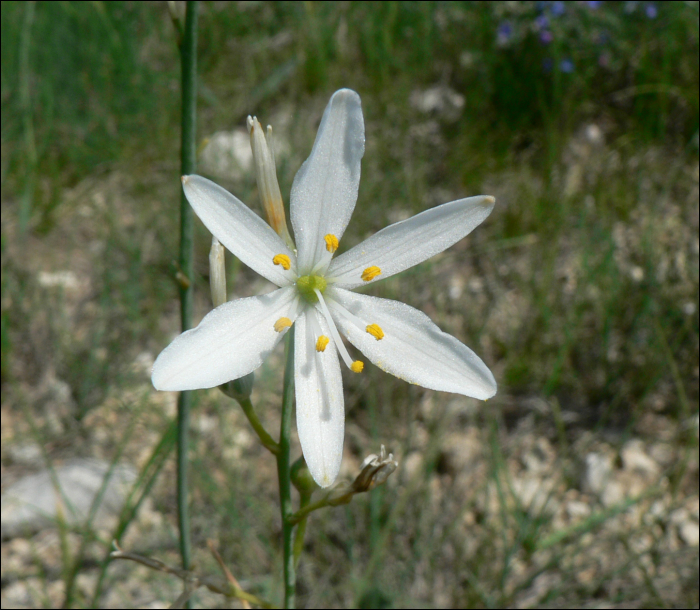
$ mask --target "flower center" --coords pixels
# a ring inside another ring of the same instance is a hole
[[[318,298],[314,291],[317,290],[323,294],[327,286],[327,282],[325,277],[317,275],[306,275],[298,278],[296,283],[298,291],[305,299],[308,303],[313,304],[318,303]]]

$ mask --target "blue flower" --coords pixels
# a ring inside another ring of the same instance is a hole
[[[551,12],[554,16],[559,16],[563,15],[566,11],[566,7],[564,1],[557,1],[553,2],[552,1]]]
[[[574,65],[571,59],[567,58],[561,61],[559,66],[561,71],[562,72],[566,73],[570,73],[574,71]]]
[[[657,17],[658,13],[658,11],[656,7],[653,3],[649,3],[646,7],[645,11],[646,15],[649,19],[653,19]]]
[[[588,7],[593,10],[597,10],[601,6],[602,2],[600,1],[593,0],[589,0],[587,3]]]
[[[512,27],[509,21],[504,21],[499,24],[497,31],[497,42],[500,44],[506,44],[512,35]]]
[[[539,15],[535,20],[535,25],[538,30],[544,29],[548,26],[549,22],[549,19],[544,15]]]

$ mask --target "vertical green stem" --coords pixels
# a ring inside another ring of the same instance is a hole
[[[25,2],[24,11],[24,17],[20,36],[19,57],[19,99],[22,112],[22,124],[24,140],[25,166],[25,179],[24,190],[20,201],[19,214],[19,235],[24,239],[30,220],[36,182],[37,155],[33,125],[33,113],[31,101],[30,84],[31,77],[29,55],[30,51],[31,35],[35,12],[35,1]]]
[[[295,570],[298,565],[303,548],[306,528],[308,517],[303,517],[298,524],[294,539],[294,545],[293,549],[294,557],[294,564]],[[302,494],[301,500],[299,508],[301,510],[310,504],[311,494]]]
[[[286,360],[284,376],[283,398],[279,446],[279,452],[277,458],[281,511],[283,531],[284,575],[284,608],[295,608],[295,570],[293,546],[293,534],[294,526],[290,521],[293,511],[291,499],[291,474],[290,451],[290,439],[292,415],[292,408],[294,397],[294,325],[286,335]]]
[[[187,1],[184,33],[180,47],[182,90],[181,154],[181,175],[189,175],[195,171],[196,159],[196,110],[197,66],[196,60],[197,38],[198,1]],[[190,537],[188,507],[188,476],[187,478],[189,415],[191,400],[191,392],[181,392],[178,402],[177,498],[178,510],[178,522],[180,533],[180,550],[183,568],[190,569]],[[180,214],[181,218],[179,266],[183,277],[180,284],[181,320],[183,332],[191,327],[193,285],[193,224],[192,211],[181,188]]]

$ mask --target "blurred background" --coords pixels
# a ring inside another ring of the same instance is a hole
[[[495,195],[498,203],[488,221],[448,251],[367,291],[414,305],[478,353],[496,376],[500,392],[487,403],[412,386],[368,365],[363,375],[344,376],[347,426],[342,478],[353,479],[364,457],[385,444],[401,464],[385,487],[311,516],[299,571],[298,602],[301,607],[698,607],[698,2],[202,2],[199,32],[198,169],[261,213],[245,120],[248,113],[273,126],[280,186],[287,203],[293,177],[310,150],[323,109],[334,90],[346,86],[360,93],[367,129],[358,205],[340,249],[346,249],[392,222],[453,199],[479,194]],[[114,537],[128,550],[178,565],[174,465],[175,394],[154,392],[149,374],[154,358],[180,330],[176,269],[179,223],[179,56],[167,2],[2,2],[2,607],[167,607],[181,591],[179,580],[134,564],[104,562]],[[258,444],[237,404],[216,390],[195,392],[191,442],[191,504],[194,559],[200,572],[219,573],[205,542],[211,538],[242,587],[277,604],[281,602],[281,541],[274,460]],[[278,350],[257,372],[253,399],[268,430],[278,430],[283,354]],[[210,310],[207,230],[196,220],[195,322]],[[268,292],[273,286],[231,257],[227,261],[229,299]],[[229,607],[223,599],[203,590],[194,597],[195,607]]]

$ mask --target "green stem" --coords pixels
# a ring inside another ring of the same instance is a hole
[[[30,83],[31,78],[29,61],[31,38],[35,12],[35,1],[25,2],[24,11],[24,17],[20,34],[19,57],[19,100],[22,113],[22,124],[24,140],[24,150],[26,163],[25,170],[25,182],[19,208],[19,229],[20,237],[24,239],[30,220],[36,183],[37,155],[33,123],[33,111],[31,102]]]
[[[307,522],[307,517],[303,517],[299,522],[295,532],[293,549],[294,561],[295,570],[298,565],[303,548],[305,533]],[[300,510],[310,504],[311,494],[307,493],[301,495],[300,504]]]
[[[260,421],[249,398],[240,398],[238,401],[251,425],[258,436],[263,446],[269,450],[273,454],[278,456],[280,452],[280,446],[265,429],[263,425]]]
[[[302,505],[298,511],[289,516],[289,522],[293,525],[300,524],[305,521],[310,513],[330,505],[328,502],[328,495],[327,495],[313,503],[309,503]]]
[[[181,175],[189,175],[195,171],[196,161],[196,138],[197,38],[198,2],[187,1],[184,35],[180,46],[182,91],[181,144]],[[191,392],[182,392],[178,399],[177,501],[178,507],[178,522],[180,533],[180,549],[183,569],[189,570],[190,565],[190,537],[188,507],[188,482],[187,478],[189,415],[191,403]],[[182,331],[188,330],[191,326],[191,321],[193,294],[193,224],[192,211],[182,190],[181,191],[180,216],[181,220],[179,266],[185,280],[180,282],[181,321]]]
[[[283,398],[279,445],[279,451],[277,455],[277,461],[283,534],[284,578],[284,608],[295,608],[295,570],[293,546],[293,535],[294,525],[290,522],[290,518],[293,513],[291,498],[291,479],[290,442],[293,399],[294,401],[294,325],[286,335],[286,360],[284,376]]]

